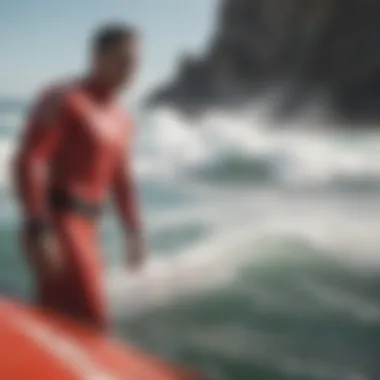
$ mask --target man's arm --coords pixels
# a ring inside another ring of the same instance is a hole
[[[127,253],[130,263],[134,266],[140,266],[143,262],[145,254],[143,247],[141,228],[141,221],[139,201],[138,199],[136,181],[134,176],[134,172],[132,168],[130,151],[128,148],[126,152],[120,159],[115,173],[113,190],[116,207],[128,239],[129,249]]]
[[[17,192],[20,200],[23,213],[27,223],[44,223],[47,217],[46,202],[47,172],[49,160],[58,148],[62,139],[65,120],[66,116],[63,111],[64,107],[62,97],[57,94],[48,94],[39,99],[29,115],[21,141],[20,148],[15,160],[15,183]]]

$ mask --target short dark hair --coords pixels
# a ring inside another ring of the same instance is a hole
[[[106,50],[113,45],[125,39],[134,39],[137,35],[136,29],[131,26],[127,25],[123,23],[113,23],[104,25],[97,29],[93,36],[92,43],[92,48],[95,53],[100,53]]]

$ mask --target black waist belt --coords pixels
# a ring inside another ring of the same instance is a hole
[[[65,191],[52,190],[49,195],[49,201],[53,209],[60,211],[64,211],[76,213],[84,216],[88,218],[93,219],[97,218],[101,215],[102,211],[102,206],[99,204],[95,204],[88,202],[82,198],[63,192]]]

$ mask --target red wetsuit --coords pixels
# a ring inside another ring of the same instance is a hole
[[[38,300],[41,305],[83,320],[101,328],[106,326],[105,308],[101,276],[101,262],[97,237],[97,220],[71,210],[57,209],[48,202],[50,191],[62,191],[92,204],[101,204],[105,199],[109,192],[113,193],[122,220],[127,228],[139,228],[139,223],[135,195],[128,155],[131,138],[131,124],[127,117],[108,94],[87,81],[58,86],[45,92],[33,108],[26,127],[17,161],[16,176],[17,188],[24,214],[27,220],[48,220],[57,240],[64,267],[57,276],[48,275],[47,261],[25,249],[37,277],[38,293]]]

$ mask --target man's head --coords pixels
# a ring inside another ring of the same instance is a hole
[[[109,24],[98,29],[93,38],[92,45],[92,64],[93,74],[107,86],[118,89],[129,82],[133,78],[136,68],[138,60],[138,36],[136,31],[130,27],[122,24]]]

